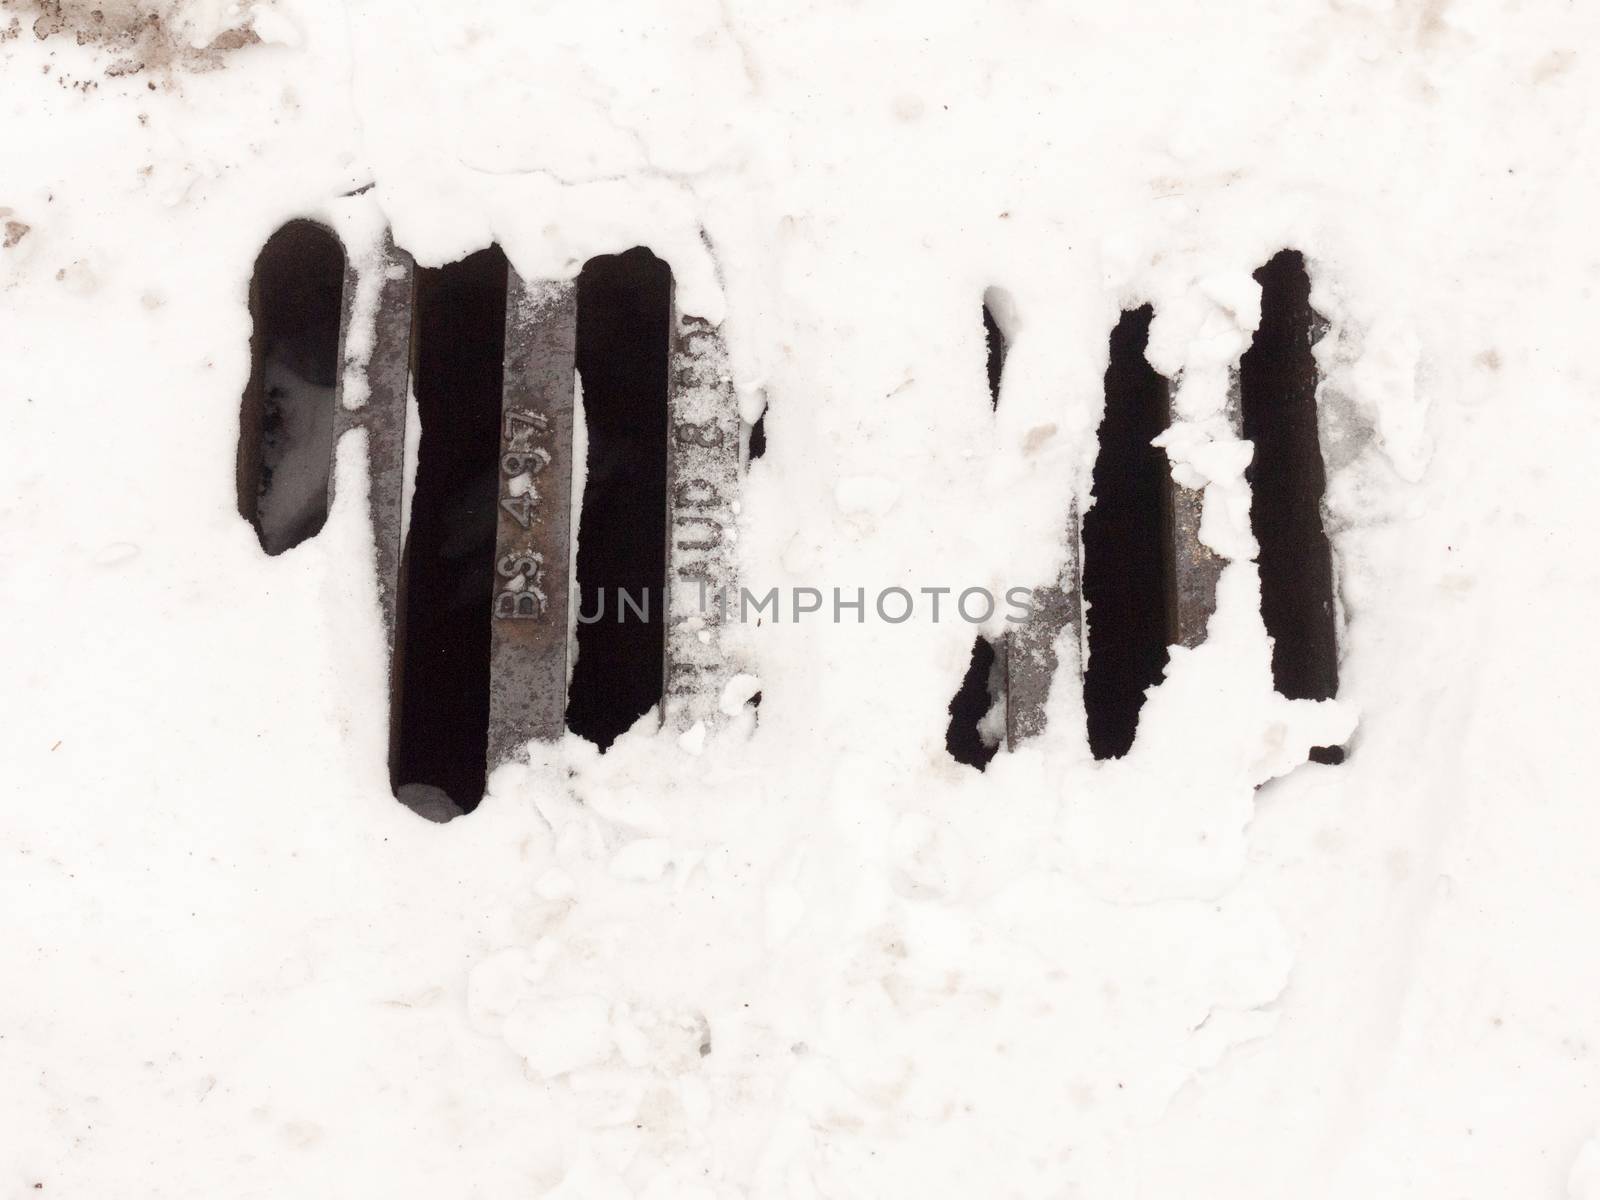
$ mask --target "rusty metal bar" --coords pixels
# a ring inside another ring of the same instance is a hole
[[[361,281],[359,266],[347,260],[340,337],[340,374],[335,400],[335,443],[350,429],[365,429],[369,485],[369,516],[375,544],[375,573],[385,628],[393,646],[404,532],[402,526],[405,480],[404,465],[408,394],[410,385],[414,296],[414,264],[410,255],[394,246],[388,232],[384,233],[377,265],[379,291],[373,321],[370,356],[359,364],[347,360]],[[351,367],[360,366],[365,379],[365,395],[353,404],[346,387]],[[331,469],[329,476],[330,508],[335,481]]]
[[[724,641],[727,607],[737,609],[735,546],[740,447],[740,419],[725,346],[718,328],[702,318],[675,314],[669,380],[668,414],[666,635],[664,640],[663,719],[672,728],[687,730],[702,722],[709,728],[721,720],[720,700],[725,685],[734,672]]]
[[[1004,645],[1006,681],[1006,728],[1008,749],[1013,749],[1046,728],[1046,705],[1059,669],[1058,642],[1065,634],[1074,650],[1073,684],[1081,684],[1082,658],[1081,556],[1079,516],[1074,504],[1066,524],[1066,559],[1054,583],[1032,591],[1032,611],[1026,620],[1008,632]]]
[[[384,230],[376,264],[378,292],[371,333],[370,352],[364,363],[350,362],[353,321],[357,318],[361,271],[347,254],[339,345],[340,370],[334,399],[335,447],[345,431],[358,428],[365,431],[368,472],[368,514],[374,541],[374,570],[389,659],[390,771],[394,772],[399,722],[398,705],[402,668],[399,650],[399,598],[404,545],[405,471],[406,430],[412,366],[415,287],[415,268],[412,256],[396,247],[388,231]],[[365,382],[364,395],[349,396],[346,386],[352,367],[360,365]],[[328,483],[330,511],[336,475],[331,462]]]
[[[524,281],[510,268],[507,293],[495,556],[495,588],[491,620],[490,689],[487,762],[489,772],[513,757],[529,739],[556,740],[564,733],[567,692],[576,319],[576,288],[572,283]]]
[[[1201,542],[1199,533],[1204,501],[1204,489],[1189,489],[1172,478],[1169,472],[1163,497],[1164,519],[1167,529],[1169,572],[1167,583],[1166,608],[1169,644],[1193,648],[1205,641],[1209,619],[1215,608],[1217,584],[1226,561]],[[1224,416],[1234,436],[1241,436],[1240,379],[1237,370],[1231,372]]]

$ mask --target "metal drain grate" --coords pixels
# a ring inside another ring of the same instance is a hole
[[[1059,669],[1056,650],[1062,636],[1077,652],[1077,685],[1084,687],[1091,746],[1097,757],[1119,757],[1131,745],[1145,688],[1159,681],[1169,645],[1194,647],[1204,642],[1224,561],[1198,538],[1204,493],[1177,483],[1147,439],[1171,422],[1170,384],[1144,365],[1143,352],[1151,311],[1125,314],[1112,338],[1112,361],[1106,377],[1107,414],[1095,483],[1096,505],[1082,521],[1073,510],[1065,521],[1066,561],[1055,584],[1035,590],[1033,615],[1007,638],[1007,742],[1012,748],[1045,729],[1045,706]],[[1310,305],[1310,288],[1302,255],[1285,250],[1255,274],[1264,291],[1262,325],[1231,380],[1224,415],[1234,434],[1256,443],[1247,478],[1252,488],[1251,524],[1261,546],[1262,615],[1273,644],[1274,686],[1289,698],[1328,699],[1337,691],[1338,650],[1332,557],[1323,522],[1324,471],[1318,434],[1317,369],[1311,349],[1326,327]],[[1124,446],[1107,460],[1107,434],[1116,435],[1118,419],[1131,424]],[[1316,747],[1313,761],[1341,763],[1343,747]],[[1095,519],[1110,494],[1114,515],[1098,532]],[[1083,597],[1112,618],[1084,620]],[[1128,495],[1131,476],[1145,484]]]
[[[391,777],[398,792],[417,783],[443,792],[440,810],[474,808],[487,775],[533,739],[552,740],[580,720],[604,745],[653,703],[676,730],[722,721],[722,693],[734,673],[717,596],[737,595],[735,544],[743,437],[753,459],[765,448],[762,422],[744,434],[720,329],[674,307],[669,269],[642,249],[589,264],[625,264],[622,286],[660,288],[661,343],[646,325],[600,340],[602,357],[660,344],[666,370],[642,387],[665,393],[635,411],[665,487],[645,494],[665,543],[663,558],[643,555],[658,601],[644,638],[617,655],[595,654],[602,678],[569,687],[571,630],[581,612],[572,567],[576,373],[584,340],[586,282],[523,281],[496,250],[473,257],[494,293],[492,335],[464,327],[440,334],[418,316],[418,270],[385,234],[368,279],[325,226],[297,219],[268,239],[252,281],[252,371],[240,411],[239,505],[269,553],[280,553],[320,530],[333,496],[332,449],[347,432],[365,435],[378,593],[391,644]],[[1065,517],[1066,560],[1055,582],[1033,590],[1032,616],[1000,641],[975,646],[974,665],[952,705],[951,754],[981,769],[994,751],[977,729],[989,695],[1005,693],[1005,741],[1012,747],[1041,732],[1063,645],[1084,698],[1095,757],[1119,757],[1131,746],[1145,690],[1162,677],[1168,646],[1203,642],[1223,562],[1198,540],[1203,495],[1176,483],[1150,440],[1171,421],[1169,386],[1142,358],[1152,311],[1126,312],[1113,335],[1093,510]],[[1320,332],[1301,255],[1286,250],[1260,271],[1264,322],[1231,385],[1226,415],[1236,434],[1254,439],[1252,522],[1260,542],[1264,622],[1274,640],[1274,684],[1290,698],[1331,698],[1337,689],[1337,636],[1331,553],[1320,515],[1323,489],[1312,344]],[[440,724],[459,744],[445,753],[414,732],[440,712],[413,693],[429,673],[416,653],[422,609],[408,613],[405,505],[408,399],[414,378],[428,391],[428,337],[492,343],[494,386],[473,385],[489,406],[494,484],[482,558],[471,558],[465,587],[475,597],[460,644],[485,645],[483,674],[450,676],[472,695]],[[575,695],[614,704],[624,681],[648,694],[612,728],[593,724]],[[1007,343],[987,301],[984,308],[991,404],[997,407]],[[368,328],[354,329],[363,286],[376,294]],[[420,758],[455,758],[451,769],[417,765]],[[1318,761],[1342,761],[1342,748],[1316,749]]]
[[[557,739],[566,727],[569,637],[575,594],[571,570],[575,374],[579,311],[573,282],[524,281],[507,265],[504,270],[504,353],[499,387],[492,553],[481,561],[490,578],[470,584],[487,597],[480,619],[487,644],[486,720],[473,754],[479,771],[419,769],[406,751],[407,724],[430,719],[426,704],[407,722],[407,693],[423,672],[406,670],[408,639],[418,633],[407,613],[405,504],[408,394],[419,367],[418,272],[409,256],[385,236],[369,279],[353,261],[338,267],[338,305],[320,317],[326,341],[336,311],[338,355],[317,367],[320,392],[306,391],[296,412],[317,408],[326,415],[302,424],[327,430],[319,443],[296,442],[288,451],[320,465],[307,511],[324,519],[333,496],[332,450],[343,433],[364,430],[378,591],[391,651],[391,777],[397,791],[414,785],[443,794],[412,805],[440,819],[475,807],[482,789],[463,784],[512,759],[529,739]],[[670,307],[667,328],[669,363],[664,382],[665,571],[654,584],[665,626],[658,700],[664,720],[677,729],[720,722],[722,690],[732,674],[715,605],[702,612],[702,596],[737,591],[733,551],[740,470],[740,420],[719,328]],[[272,455],[286,452],[271,441],[271,410],[263,401],[263,381],[282,355],[274,313],[290,311],[313,281],[326,294],[329,252],[344,258],[334,233],[309,221],[294,221],[268,241],[252,289],[253,369],[240,414],[240,512],[262,532],[261,496],[272,492]],[[317,518],[287,533],[262,534],[263,546],[273,554],[321,528]],[[370,330],[354,328],[362,288],[377,287]],[[453,737],[476,722],[458,712],[446,722]]]

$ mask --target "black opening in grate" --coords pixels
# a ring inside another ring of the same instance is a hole
[[[473,810],[485,788],[489,690],[490,614],[493,583],[505,316],[508,268],[503,252],[491,247],[445,267],[417,270],[413,381],[421,425],[415,488],[405,546],[396,646],[397,696],[392,780],[397,793],[415,808]]]
[[[982,308],[982,315],[986,340],[986,365],[992,409],[997,410],[1005,358],[1008,349],[1006,341],[989,303],[985,302]]]
[[[576,353],[587,433],[587,471],[579,524],[575,595],[578,603],[577,656],[568,692],[567,726],[604,749],[661,700],[665,620],[667,426],[672,279],[669,266],[642,247],[588,261],[578,279]]]
[[[1005,692],[1005,659],[997,652],[996,643],[980,635],[975,639],[968,669],[961,685],[948,707],[951,719],[946,734],[946,750],[955,761],[983,771],[997,752],[1004,732],[1000,722],[985,722]]]
[[[1083,684],[1089,743],[1097,759],[1122,757],[1132,747],[1146,690],[1161,681],[1168,658],[1166,596],[1172,546],[1165,512],[1168,465],[1164,452],[1150,444],[1168,426],[1168,385],[1144,358],[1153,311],[1148,305],[1123,314],[1110,339],[1110,361],[1105,377],[1105,406],[1094,473],[1094,499],[1082,522],[1083,561],[1082,584],[1087,610],[1088,661]]]
[[[1251,522],[1258,544],[1263,622],[1273,641],[1272,668],[1275,688],[1290,699],[1329,699],[1337,692],[1338,667],[1331,553],[1322,518],[1325,471],[1319,441],[1317,411],[1317,368],[1312,349],[1317,317],[1310,303],[1310,283],[1301,253],[1285,249],[1254,274],[1262,289],[1262,320],[1252,345],[1240,362],[1243,435],[1254,443],[1254,455],[1245,475],[1252,489]],[[1343,749],[1325,746],[1311,752],[1316,761],[1341,762]]]
[[[986,723],[985,719],[1004,698],[1006,689],[1007,645],[980,635],[975,640],[968,669],[948,708],[951,719],[946,732],[946,750],[955,761],[983,771],[997,752],[1004,732],[999,721]],[[986,295],[980,314],[985,332],[986,368],[992,410],[997,410],[1007,343]]]
[[[766,453],[767,441],[765,426],[765,410],[749,428],[747,448],[747,462],[753,462],[763,457]]]
[[[239,513],[253,525],[265,553],[278,555],[314,536],[326,523],[333,440],[345,258],[339,239],[324,226],[298,219],[280,228],[267,242],[256,260],[250,291],[252,369],[241,406],[237,483]]]

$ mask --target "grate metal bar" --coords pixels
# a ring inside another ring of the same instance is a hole
[[[558,740],[564,731],[568,667],[576,313],[576,287],[570,283],[525,282],[509,267],[499,451],[494,596],[491,620],[490,683],[487,765],[490,771],[513,758],[528,739]]]
[[[395,247],[387,231],[380,246],[378,298],[373,324],[370,355],[364,364],[365,395],[352,405],[346,389],[352,363],[349,356],[361,278],[359,266],[347,259],[339,343],[341,369],[335,397],[335,445],[347,430],[365,430],[369,485],[369,516],[375,542],[375,571],[381,608],[392,649],[395,632],[403,546],[404,468],[407,408],[411,371],[415,270],[411,255]],[[331,508],[336,473],[330,468],[328,489]]]
[[[1075,505],[1069,512],[1066,533],[1067,557],[1054,584],[1033,589],[1032,610],[1027,619],[1007,634],[1004,644],[1006,687],[1006,736],[1009,750],[1042,732],[1046,724],[1046,706],[1060,666],[1057,645],[1064,634],[1075,655],[1072,677],[1076,686],[1081,686],[1082,659],[1081,552],[1079,517]]]
[[[1193,648],[1205,641],[1210,616],[1215,609],[1217,584],[1226,561],[1201,542],[1199,533],[1204,501],[1204,489],[1190,489],[1172,479],[1169,471],[1166,481],[1163,502],[1169,565],[1166,602],[1168,643]],[[1236,369],[1231,372],[1224,416],[1233,435],[1242,436],[1239,375]]]
[[[721,720],[721,695],[734,670],[725,644],[726,615],[718,599],[737,605],[735,551],[741,424],[725,346],[719,328],[700,317],[675,315],[670,367],[667,484],[667,587],[663,719],[669,727],[686,730],[703,721],[709,728]]]
[[[402,666],[399,651],[399,600],[404,549],[405,449],[412,364],[416,269],[411,255],[395,246],[388,231],[384,230],[378,256],[378,298],[371,331],[370,352],[364,364],[365,394],[354,404],[348,393],[353,329],[362,280],[360,268],[348,254],[346,260],[339,341],[340,370],[334,398],[334,454],[345,431],[365,430],[368,473],[368,514],[374,541],[374,571],[389,656],[390,772],[395,770],[399,720],[398,703]],[[327,478],[330,511],[337,479],[331,461]]]

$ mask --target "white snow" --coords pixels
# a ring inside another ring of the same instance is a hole
[[[717,1197],[1592,1197],[1600,1090],[1600,843],[1594,822],[1596,325],[1600,12],[1555,0],[1280,0],[1253,6],[733,0],[226,4],[160,4],[179,51],[126,72],[114,43],[72,36],[91,6],[63,3],[64,32],[37,39],[26,2],[0,9],[0,220],[28,227],[0,256],[0,606],[7,632],[0,745],[0,1192],[49,1196]],[[948,759],[943,731],[977,631],[962,620],[764,622],[738,639],[763,700],[683,746],[649,714],[604,756],[574,737],[497,771],[480,809],[443,825],[419,819],[389,793],[386,676],[360,438],[343,439],[327,525],[292,553],[268,559],[234,506],[238,403],[249,369],[248,273],[273,229],[342,206],[431,266],[498,241],[524,279],[571,278],[588,257],[644,243],[672,264],[680,308],[723,322],[747,420],[765,401],[768,445],[740,496],[741,577],[752,588],[1012,587],[1054,579],[1067,509],[1087,509],[1109,334],[1122,308],[1154,304],[1150,361],[1181,381],[1172,452],[1207,490],[1205,539],[1229,557],[1206,644],[1174,653],[1126,758],[1095,763],[1064,673],[1043,736],[978,773]],[[1305,252],[1328,333],[1317,352],[1344,651],[1338,702],[1288,702],[1272,692],[1239,443],[1216,420],[1259,308],[1251,272],[1286,245]],[[999,296],[1009,349],[999,411],[990,408],[980,303]],[[180,50],[250,23],[260,39],[193,59]],[[1349,740],[1345,765],[1305,765],[1306,748]]]

